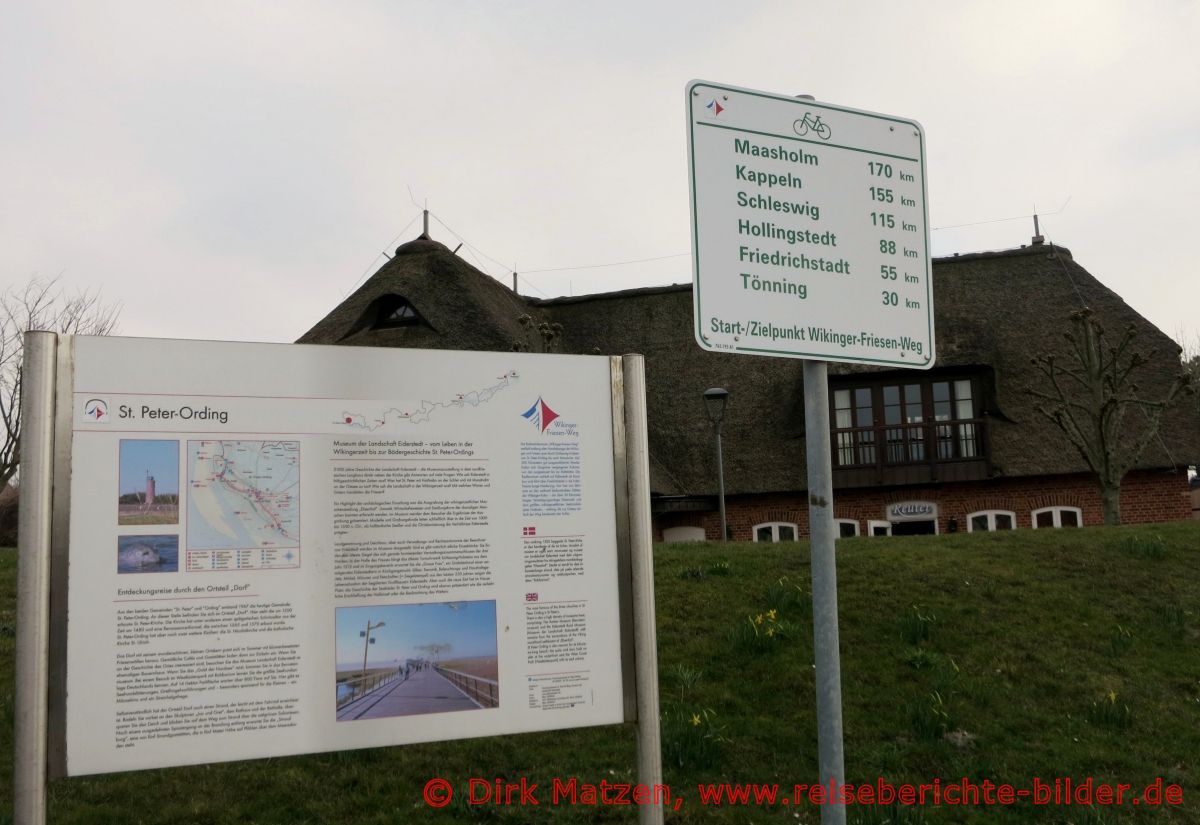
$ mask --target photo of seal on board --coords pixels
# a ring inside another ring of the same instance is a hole
[[[145,573],[178,572],[178,535],[128,535],[118,537],[117,559],[118,573]]]
[[[119,551],[119,561],[121,565],[141,567],[160,564],[162,559],[158,552],[148,545],[143,543],[137,543]]]

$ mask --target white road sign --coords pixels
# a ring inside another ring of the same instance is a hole
[[[915,121],[805,100],[694,80],[686,86],[692,213],[696,338],[707,350],[928,369],[934,361],[933,297],[926,199],[924,132]]]

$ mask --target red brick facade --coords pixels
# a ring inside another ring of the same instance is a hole
[[[967,532],[967,514],[984,510],[1014,511],[1018,528],[1031,528],[1031,512],[1049,506],[1079,507],[1085,526],[1103,524],[1099,491],[1093,475],[1069,475],[892,488],[835,490],[834,517],[858,521],[860,534],[867,535],[868,521],[887,520],[887,506],[902,502],[930,502],[937,505],[937,533],[949,532],[953,520],[958,531]],[[1129,473],[1121,487],[1121,517],[1123,523],[1149,523],[1184,520],[1192,516],[1187,474],[1183,471],[1146,471]],[[752,540],[752,526],[768,522],[796,523],[801,536],[808,536],[808,505],[802,493],[781,493],[756,496],[737,496],[726,498],[727,520],[734,541]],[[662,529],[680,526],[703,526],[708,540],[719,539],[720,528],[719,514],[715,509],[711,512],[664,513],[655,516],[655,540],[662,541]]]

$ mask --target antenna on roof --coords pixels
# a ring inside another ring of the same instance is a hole
[[[1036,211],[1036,207],[1033,215],[1034,227],[1034,235],[1031,241],[1031,245],[1040,245],[1044,244],[1045,240],[1044,236],[1041,235],[1039,225],[1039,219]]]
[[[428,199],[426,198],[422,209],[423,219],[423,229],[422,233],[416,240],[431,240],[429,233],[429,220]],[[414,206],[422,207],[418,204],[412,192],[411,185],[408,189],[411,200]]]

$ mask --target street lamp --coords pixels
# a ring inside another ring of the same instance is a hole
[[[362,672],[362,677],[366,677],[367,662],[369,645],[376,640],[369,634],[374,630],[385,626],[385,622],[380,622],[373,625],[368,618],[367,629],[364,631],[360,631],[360,637],[364,637],[364,656]]]
[[[727,533],[723,470],[723,461],[721,435],[721,425],[723,420],[725,407],[730,393],[723,388],[711,388],[703,392],[703,397],[708,417],[713,426],[715,434],[717,459],[721,540],[727,541]]]

